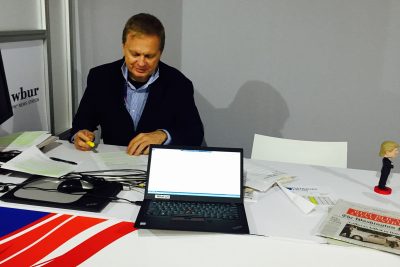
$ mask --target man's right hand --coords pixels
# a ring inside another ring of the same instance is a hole
[[[79,150],[86,151],[92,150],[91,149],[91,147],[85,142],[89,141],[93,141],[95,136],[96,135],[92,132],[88,130],[84,129],[79,131],[75,134],[74,143],[75,148]]]

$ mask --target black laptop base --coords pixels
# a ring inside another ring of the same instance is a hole
[[[145,199],[135,222],[135,227],[141,229],[149,229],[172,230],[189,231],[212,232],[224,233],[245,234],[249,234],[249,229],[243,205],[239,205],[239,219],[236,220],[200,218],[199,217],[181,216],[172,217],[154,216],[149,215],[142,211],[147,211],[150,201],[146,200]]]

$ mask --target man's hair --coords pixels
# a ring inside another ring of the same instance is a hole
[[[394,149],[399,148],[399,144],[393,141],[384,141],[381,145],[381,150],[380,148],[379,156],[383,157],[386,153],[387,152],[392,152]]]
[[[144,13],[140,13],[133,16],[126,22],[123,32],[122,37],[122,43],[125,44],[127,36],[130,32],[134,32],[147,35],[157,35],[160,39],[160,51],[162,52],[164,48],[165,42],[165,32],[164,27],[159,19],[152,15]]]

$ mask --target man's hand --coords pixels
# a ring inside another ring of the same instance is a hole
[[[74,144],[76,149],[84,151],[88,151],[91,150],[91,147],[85,142],[89,141],[93,141],[95,136],[96,135],[92,132],[88,130],[84,129],[79,131],[75,134]]]
[[[161,144],[167,139],[167,135],[164,131],[160,130],[157,130],[152,132],[146,133],[141,133],[131,140],[128,146],[127,151],[128,154],[137,156],[141,154],[149,154],[149,146],[152,144]]]

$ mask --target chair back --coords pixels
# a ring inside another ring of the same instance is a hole
[[[286,162],[313,165],[347,168],[347,142],[329,142],[307,141],[279,138],[255,134],[253,144],[251,158],[255,159]]]

